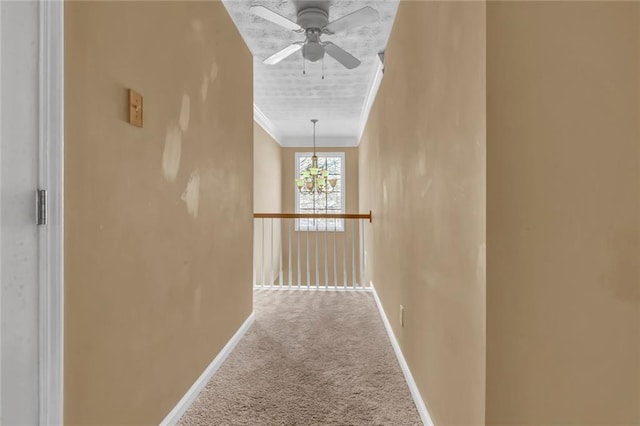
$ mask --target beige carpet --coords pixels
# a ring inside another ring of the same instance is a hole
[[[254,309],[257,320],[180,421],[184,425],[422,425],[420,419],[388,338],[371,294],[367,293],[341,292],[260,290],[255,293]]]

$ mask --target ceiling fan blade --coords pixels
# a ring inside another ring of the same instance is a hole
[[[296,52],[300,50],[303,44],[304,43],[294,43],[277,52],[264,60],[263,63],[269,65],[273,65],[278,63],[289,56]]]
[[[379,19],[379,15],[378,11],[368,6],[366,6],[327,24],[323,29],[326,32],[330,34],[334,34],[338,32],[343,31],[360,26],[369,24],[375,22]]]
[[[356,58],[352,55],[338,46],[328,41],[325,45],[325,49],[326,53],[333,57],[337,61],[348,69],[353,69],[357,67],[361,64],[361,61]]]
[[[251,6],[250,11],[255,15],[279,25],[285,28],[295,31],[304,31],[298,24],[279,14],[265,7],[261,6]]]

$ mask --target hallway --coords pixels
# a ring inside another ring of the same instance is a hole
[[[257,290],[254,299],[256,321],[181,420],[181,425],[264,425],[365,424],[388,425],[421,425],[420,419],[384,328],[371,293],[367,292],[341,292]]]
[[[401,425],[640,425],[640,1],[528,1],[294,0],[142,1],[0,0],[0,425]]]

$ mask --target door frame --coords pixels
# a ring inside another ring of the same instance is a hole
[[[40,425],[57,425],[63,423],[64,309],[64,0],[39,0],[39,114],[38,118],[39,136],[38,182],[40,189],[46,189],[48,201],[47,224],[39,227],[38,233],[39,329],[39,418]]]

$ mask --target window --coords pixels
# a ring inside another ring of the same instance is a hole
[[[331,193],[321,194],[311,194],[301,193],[298,189],[294,187],[295,195],[295,213],[314,213],[327,214],[344,213],[345,209],[345,160],[344,153],[329,153],[321,152],[317,154],[319,167],[326,168],[329,172],[329,176],[337,178],[337,182]],[[296,222],[296,230],[309,231],[343,231],[344,219],[298,219]],[[310,166],[313,153],[309,152],[305,153],[296,153],[295,158],[295,175],[296,179],[300,177],[302,171],[306,170]]]

